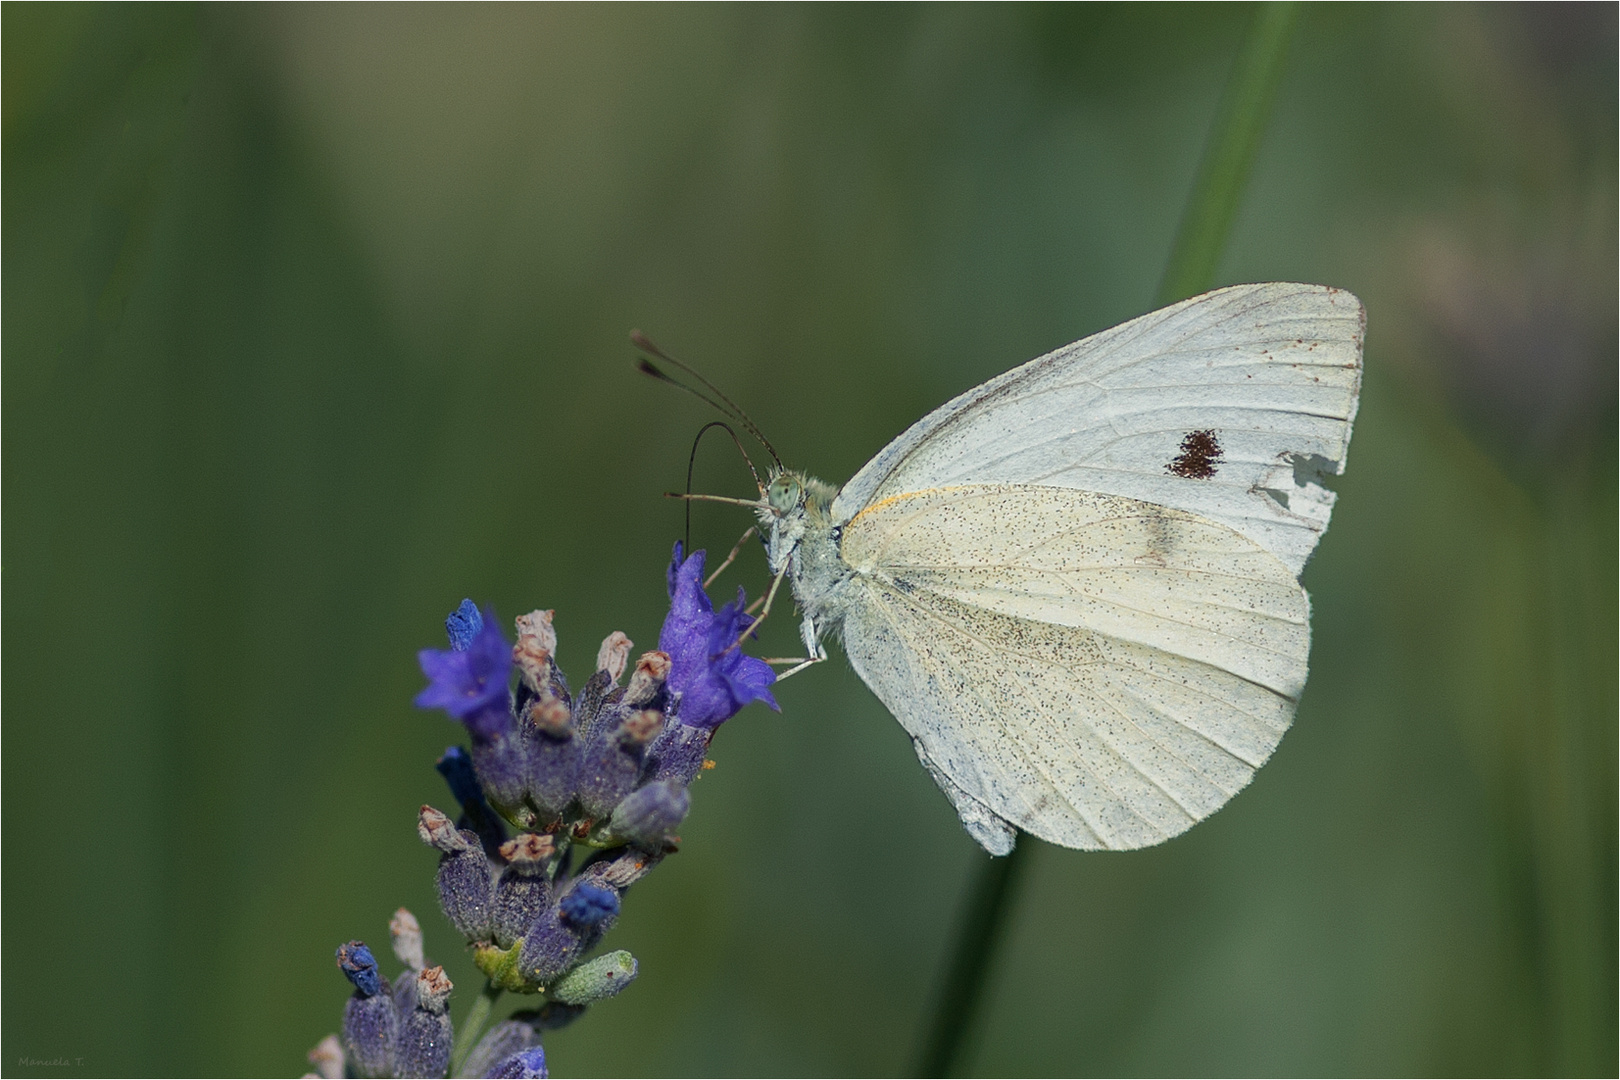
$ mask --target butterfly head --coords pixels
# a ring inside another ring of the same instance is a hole
[[[757,511],[766,543],[771,571],[777,573],[785,566],[808,532],[818,534],[829,528],[832,501],[836,494],[836,488],[803,473],[777,469],[770,477]]]

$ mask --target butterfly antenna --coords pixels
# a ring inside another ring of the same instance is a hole
[[[763,496],[765,489],[753,464],[735,431],[725,421],[715,420],[707,423],[702,427],[694,438],[689,458],[685,505],[685,538],[683,551],[691,551],[690,532],[692,497],[692,487],[696,453],[702,437],[712,428],[720,428],[726,431],[738,449]]]
[[[736,420],[766,449],[778,470],[782,469],[782,462],[774,447],[749,417],[721,391],[696,370],[670,356],[638,330],[630,332],[632,344],[650,356],[683,372],[696,380],[715,397],[709,397],[691,386],[676,379],[643,357],[638,366],[643,372],[685,390]]]

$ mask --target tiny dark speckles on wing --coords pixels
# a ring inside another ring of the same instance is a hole
[[[1222,457],[1222,451],[1214,431],[1207,429],[1189,432],[1183,439],[1180,447],[1181,453],[1165,466],[1169,473],[1187,479],[1209,479],[1213,477]]]

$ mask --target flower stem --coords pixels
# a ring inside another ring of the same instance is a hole
[[[919,1077],[942,1077],[948,1075],[961,1052],[970,1021],[983,990],[991,957],[1005,923],[1004,915],[1014,883],[1028,862],[1036,841],[1023,833],[1010,855],[989,860],[976,878],[962,921],[962,929],[934,1018],[934,1023],[916,1073]]]
[[[1262,4],[1236,61],[1220,103],[1156,299],[1160,307],[1209,289],[1214,283],[1219,257],[1229,234],[1281,76],[1287,45],[1297,19],[1297,3]],[[1015,886],[1029,860],[1034,840],[1023,833],[1011,854],[990,860],[978,874],[960,923],[946,978],[916,1075],[943,1078],[960,1065],[963,1049],[997,949]]]
[[[491,982],[486,982],[480,994],[474,1001],[454,1041],[451,1064],[449,1072],[451,1076],[459,1076],[466,1061],[489,1019],[494,1004],[503,991]]]

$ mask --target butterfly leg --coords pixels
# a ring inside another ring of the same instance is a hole
[[[795,665],[788,670],[776,676],[775,682],[779,683],[789,677],[809,667],[824,661],[827,657],[773,658],[766,659],[766,663],[774,665],[781,664],[791,664]]]
[[[775,682],[780,682],[804,669],[827,659],[827,654],[823,646],[813,617],[807,612],[801,626],[801,634],[810,655],[805,657],[779,658],[767,658],[765,662],[772,665],[787,664],[794,665],[787,671],[777,676]]]
[[[804,642],[811,661],[819,661],[827,658],[827,654],[820,640],[820,635],[813,616],[807,611],[801,623],[801,637]]]
[[[771,586],[763,600],[763,605],[759,614],[752,624],[739,635],[737,639],[724,651],[729,652],[740,647],[747,638],[755,636],[759,627],[769,615],[774,599],[787,571],[785,566],[774,577]],[[752,605],[747,612],[751,614],[753,610]]]
[[[709,576],[703,583],[704,590],[710,587],[719,575],[733,563],[740,553],[742,547],[752,535],[757,532],[758,525],[751,525],[742,535],[724,560]]]

